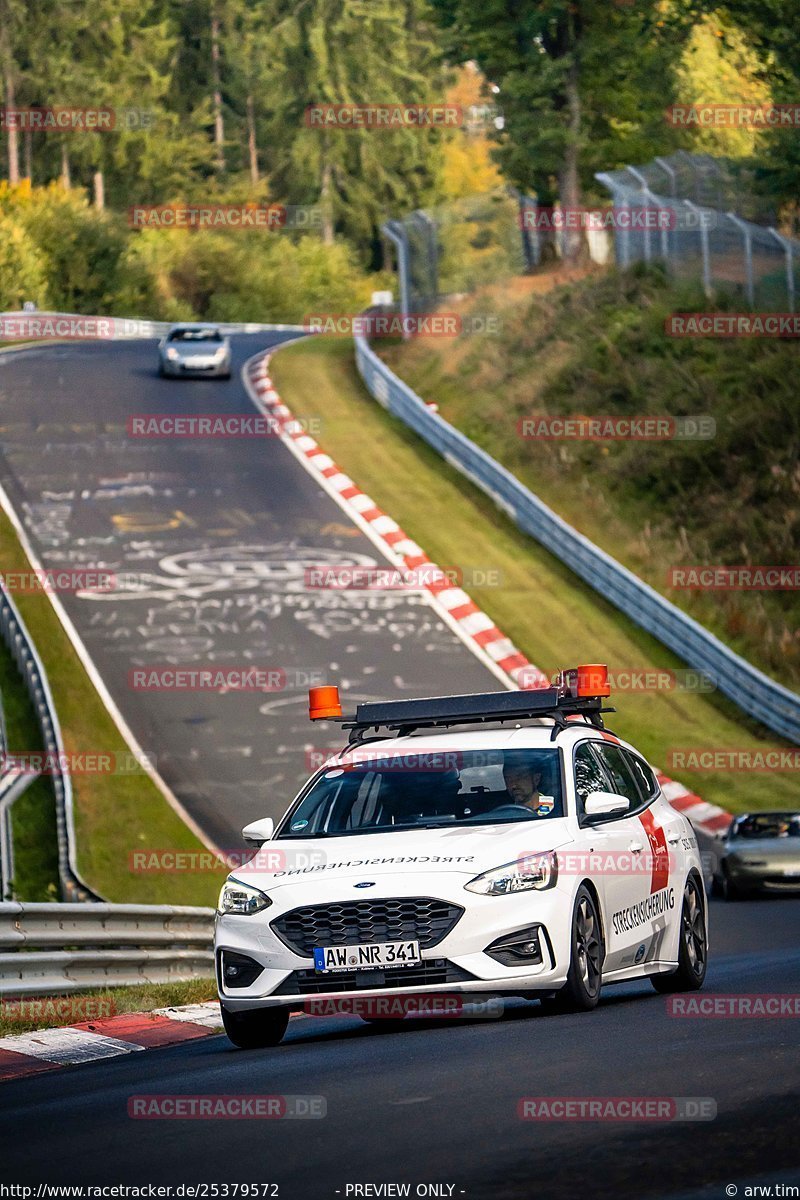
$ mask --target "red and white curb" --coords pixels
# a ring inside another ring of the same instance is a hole
[[[173,1008],[158,1009],[151,1012],[123,1014],[62,1027],[38,1030],[0,1038],[0,1081],[41,1073],[66,1066],[113,1057],[209,1036],[218,1032],[222,1026],[219,1005],[216,1001]]]
[[[395,566],[410,573],[446,622],[505,686],[528,688],[548,686],[548,677],[528,660],[460,587],[454,587],[418,544],[341,470],[293,416],[275,388],[269,373],[270,350],[249,359],[242,371],[243,383],[254,404],[267,417],[273,420],[284,442],[297,458]],[[717,806],[707,803],[679,783],[657,771],[662,791],[672,806],[685,815],[697,829],[710,836],[717,834],[730,823],[731,815]]]

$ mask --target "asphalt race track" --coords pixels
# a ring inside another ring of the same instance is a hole
[[[267,1051],[236,1051],[223,1036],[117,1058],[0,1085],[0,1177],[4,1183],[126,1184],[277,1183],[279,1200],[320,1200],[346,1196],[347,1184],[412,1184],[453,1185],[441,1194],[486,1200],[648,1197],[724,1197],[726,1185],[736,1183],[743,1198],[747,1182],[800,1184],[800,1140],[797,1135],[800,1064],[798,1019],[676,1019],[646,982],[607,989],[594,1014],[547,1016],[536,1002],[511,1001],[502,1019],[414,1023],[398,1029],[365,1024],[356,1016],[294,1018],[282,1046]],[[797,993],[800,988],[799,900],[781,898],[733,904],[711,902],[712,953],[705,993]],[[713,1121],[655,1124],[521,1121],[515,1114],[520,1097],[711,1097],[719,1113]],[[314,1120],[135,1120],[126,1115],[129,1096],[142,1095],[304,1095],[324,1098],[328,1115]]]
[[[239,379],[240,365],[258,350],[296,335],[263,335],[233,338],[234,372],[232,380],[163,380],[158,376],[155,341],[60,345],[0,356],[0,478],[45,568],[103,568],[115,573],[118,585],[102,594],[61,594],[61,599],[126,720],[174,793],[218,846],[238,846],[242,824],[264,815],[279,816],[316,762],[313,751],[342,743],[337,729],[323,736],[307,722],[308,683],[339,682],[350,701],[498,689],[501,685],[441,620],[423,593],[322,591],[305,587],[304,569],[327,564],[387,565],[379,552],[275,437],[145,439],[128,434],[127,421],[138,414],[257,414]],[[286,686],[273,692],[143,691],[130,687],[131,668],[171,666],[277,669],[286,673]]]

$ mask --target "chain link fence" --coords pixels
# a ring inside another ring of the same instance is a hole
[[[691,155],[682,151],[667,158],[657,158],[644,166],[599,173],[595,176],[611,193],[614,213],[616,263],[624,268],[636,262],[663,262],[673,278],[699,280],[709,298],[721,292],[740,297],[748,307],[759,310],[795,312],[800,273],[800,243],[783,235],[775,228],[776,214],[757,197],[746,169],[707,155]]]
[[[673,278],[700,281],[708,297],[724,292],[741,298],[748,307],[758,310],[795,312],[800,280],[800,242],[777,231],[777,215],[758,192],[753,171],[747,164],[681,151],[640,166],[598,173],[595,178],[611,193],[611,207],[581,210],[576,219],[589,256],[599,264],[614,258],[621,268],[637,262],[663,262]],[[396,247],[400,295],[398,307],[403,314],[431,311],[446,297],[460,296],[532,271],[547,257],[562,258],[567,229],[559,220],[570,215],[555,209],[539,209],[536,199],[506,188],[387,222],[382,231]]]

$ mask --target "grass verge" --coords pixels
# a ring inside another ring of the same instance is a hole
[[[217,996],[214,978],[160,984],[144,984],[106,989],[95,989],[62,997],[49,996],[36,999],[26,998],[21,1001],[0,999],[0,1036],[18,1034],[34,1030],[84,1022],[134,1012],[146,1012],[160,1008],[173,1007],[215,1000]]]
[[[462,338],[420,338],[401,345],[376,344],[383,359],[426,400],[438,403],[441,414],[494,457],[574,527],[719,636],[737,652],[790,687],[800,686],[800,593],[796,590],[707,591],[672,586],[671,568],[746,564],[796,568],[800,529],[800,412],[795,395],[800,349],[790,338],[667,337],[664,324],[673,313],[707,311],[709,302],[694,286],[671,284],[658,268],[625,271],[598,271],[565,284],[558,272],[534,276],[530,293],[504,285],[487,288],[462,304],[465,313],[493,314],[499,330]],[[713,436],[698,440],[548,440],[524,434],[521,420],[540,417],[711,417],[716,425]],[[736,308],[736,300],[720,298],[718,308]]]
[[[684,664],[571,574],[567,568],[522,533],[477,489],[368,395],[355,370],[351,342],[315,337],[286,348],[272,359],[271,375],[294,416],[321,421],[320,443],[326,452],[442,566],[476,567],[496,573],[501,586],[472,589],[472,597],[533,662],[548,671],[582,662],[607,661],[615,671],[679,670]],[[788,773],[694,772],[676,769],[670,752],[684,749],[756,750],[779,744],[722,697],[686,691],[668,690],[616,695],[613,728],[640,748],[652,761],[705,798],[732,811],[796,805],[796,783]]]

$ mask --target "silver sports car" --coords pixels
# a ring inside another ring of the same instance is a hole
[[[757,891],[776,892],[800,891],[800,812],[760,812],[738,816],[733,822],[725,836],[714,881],[715,887],[727,900],[734,900]]]
[[[212,324],[175,324],[159,344],[160,373],[167,377],[197,376],[201,375],[229,379],[231,374],[231,352],[229,339]]]

